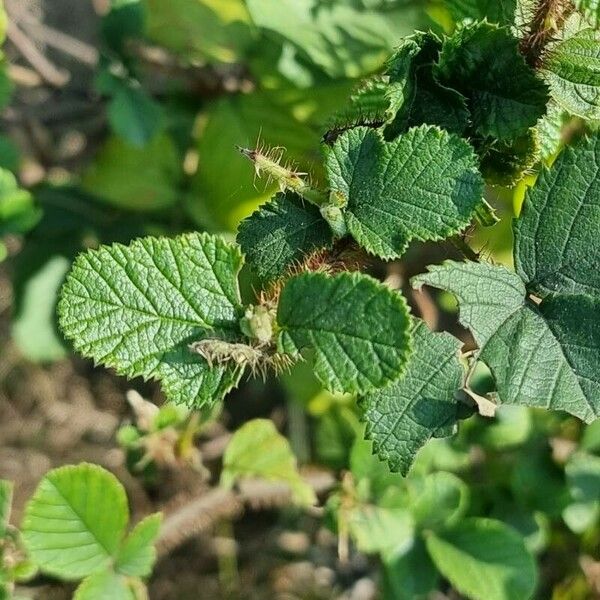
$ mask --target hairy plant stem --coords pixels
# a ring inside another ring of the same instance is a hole
[[[528,64],[537,70],[542,66],[544,54],[547,46],[554,38],[557,32],[568,17],[575,10],[571,0],[537,0],[532,18],[523,37],[520,42],[520,50]]]

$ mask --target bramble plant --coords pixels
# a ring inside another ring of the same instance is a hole
[[[213,405],[238,384],[244,372],[281,371],[310,353],[317,379],[331,392],[356,394],[376,453],[394,469],[406,475],[418,450],[431,438],[451,435],[465,411],[465,390],[469,394],[469,374],[478,361],[488,366],[497,385],[491,398],[498,405],[519,405],[564,410],[589,423],[599,416],[600,293],[598,227],[600,223],[600,135],[591,132],[563,150],[526,193],[521,216],[514,223],[516,273],[478,258],[461,236],[474,220],[491,226],[495,215],[483,198],[484,184],[519,181],[540,158],[541,149],[553,145],[546,132],[549,106],[589,119],[600,115],[600,87],[592,61],[581,60],[581,52],[594,54],[599,48],[595,31],[566,5],[554,17],[553,39],[539,48],[539,38],[518,40],[508,26],[481,21],[467,22],[447,37],[421,32],[402,41],[382,75],[367,81],[352,97],[349,107],[339,112],[323,140],[325,184],[282,164],[282,152],[241,150],[254,163],[257,174],[277,182],[280,192],[240,225],[237,245],[205,232],[169,238],[146,237],[125,245],[103,246],[80,255],[67,278],[58,308],[62,329],[78,351],[126,376],[159,379],[169,400],[198,408]],[[460,342],[446,333],[435,333],[411,314],[403,295],[361,272],[367,254],[386,261],[403,256],[412,241],[439,241],[454,237],[466,250],[468,261],[438,264],[413,279],[413,286],[431,285],[452,292],[458,299],[461,323],[472,332],[478,350],[460,355]],[[237,278],[245,258],[264,284],[254,301],[242,302]],[[536,11],[560,9],[554,3],[540,3]]]
[[[128,396],[135,418],[116,433],[129,469],[156,493],[175,470],[191,467],[193,484],[205,483],[208,493],[170,503],[160,539],[161,516],[152,514],[128,532],[129,512],[124,490],[112,474],[89,464],[50,470],[27,505],[19,531],[8,524],[13,487],[0,480],[0,600],[38,573],[78,583],[75,599],[144,599],[159,540],[160,555],[222,520],[237,518],[245,506],[290,506],[321,518],[336,535],[342,565],[355,548],[378,559],[380,592],[385,600],[419,600],[447,587],[472,600],[523,600],[552,591],[557,600],[576,598],[579,582],[545,576],[571,550],[569,534],[578,536],[578,558],[597,557],[600,528],[600,7],[595,0],[186,0],[113,0],[102,19],[102,44],[94,86],[105,102],[110,135],[76,187],[23,188],[0,149],[0,262],[24,239],[23,264],[16,269],[12,336],[26,358],[46,363],[68,352],[53,320],[76,351],[122,376],[159,382],[167,402],[159,408],[132,390]],[[283,384],[289,440],[257,409],[228,416],[245,422],[231,435],[220,422],[204,463],[204,434],[215,421],[227,395],[248,378],[274,376]],[[485,248],[480,233],[500,230],[515,242],[506,257]],[[157,93],[144,89],[147,63],[191,88],[157,82]],[[431,293],[438,306],[452,307],[459,325],[431,317],[423,300]],[[328,470],[314,476],[302,467],[313,452]],[[0,108],[8,101],[4,57],[0,53]],[[494,199],[510,189],[515,214],[507,214]],[[538,575],[535,556],[552,547],[552,555]],[[219,554],[220,586],[233,566]],[[304,408],[315,423],[293,422]]]

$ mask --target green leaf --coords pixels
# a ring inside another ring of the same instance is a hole
[[[429,534],[426,539],[428,551],[437,567],[459,592],[474,600],[527,600],[533,594],[537,579],[536,566],[533,558],[526,549],[523,540],[519,534],[511,528],[498,521],[487,519],[472,518],[464,521],[454,529]]]
[[[0,168],[0,236],[10,233],[25,233],[34,227],[40,219],[41,214],[39,209],[35,206],[33,197],[27,190],[20,188],[14,175],[6,169]]]
[[[44,572],[69,580],[79,579],[109,566],[119,547],[129,519],[127,500],[123,487],[111,473],[95,465],[84,464],[77,466],[68,466],[52,470],[44,477],[26,507],[21,528],[24,542],[32,558]]]
[[[187,62],[200,62],[205,63],[207,59],[219,62],[233,63],[243,58],[252,41],[252,32],[249,26],[249,16],[243,0],[170,0],[166,3],[162,0],[142,0],[147,18],[147,34],[154,43],[163,46],[180,55]]]
[[[8,481],[0,479],[0,540],[4,536],[8,525],[12,506],[13,488],[13,484]]]
[[[587,119],[600,119],[600,34],[592,29],[584,29],[553,46],[544,59],[544,75],[549,86],[553,99],[562,107],[571,113]]]
[[[461,27],[444,41],[438,64],[434,71],[441,83],[453,88],[467,97],[474,130],[482,136],[490,136],[507,141],[525,135],[545,112],[548,99],[546,87],[524,60],[518,49],[518,41],[509,31],[486,22],[481,22]]]
[[[573,0],[576,7],[585,17],[592,26],[596,29],[600,29],[600,4],[599,0]]]
[[[377,69],[402,35],[406,35],[414,29],[418,16],[418,9],[399,6],[390,10],[367,10],[348,3],[333,3],[320,0],[247,0],[248,9],[255,24],[259,27],[273,32],[295,45],[315,64],[331,77],[338,78],[342,77],[357,78]]]
[[[158,536],[162,519],[162,513],[157,513],[147,517],[138,523],[123,542],[116,556],[115,565],[115,569],[118,573],[129,576],[146,577],[151,574],[156,558],[156,551],[154,545],[155,541]]]
[[[296,459],[288,442],[276,429],[272,421],[263,419],[255,419],[245,424],[236,431],[228,445],[224,455],[221,482],[223,486],[230,488],[237,482],[256,479],[285,484],[291,490],[294,501],[299,505],[308,506],[316,504],[316,497],[312,488],[303,480],[298,471]]]
[[[173,141],[165,133],[156,136],[142,148],[135,146],[116,136],[110,137],[101,148],[93,163],[83,175],[82,183],[85,190],[117,207],[140,212],[163,210],[173,206],[179,198],[178,187],[182,172],[181,162]]]
[[[381,460],[386,460],[391,470],[407,474],[418,451],[431,437],[445,435],[449,426],[451,431],[457,420],[457,406],[455,394],[461,386],[463,369],[457,356],[461,345],[457,339],[448,334],[431,332],[424,323],[417,321],[413,331],[414,351],[409,360],[406,373],[397,383],[385,389],[359,399],[359,405],[366,423],[366,437],[373,441],[374,450]]]
[[[478,20],[486,19],[491,22],[503,25],[511,25],[514,21],[514,17],[517,6],[516,0],[448,0],[447,5],[452,17],[457,21],[465,19]]]
[[[124,577],[109,571],[100,571],[89,576],[80,584],[75,593],[73,600],[136,600],[136,596]]]
[[[382,576],[383,600],[412,600],[426,598],[437,589],[439,575],[428,554],[424,543],[420,538],[416,538],[413,544],[406,552],[394,555],[384,562]]]
[[[422,477],[418,477],[408,480],[409,505],[417,526],[423,529],[437,529],[455,524],[462,519],[469,506],[469,489],[465,483],[451,473],[439,472]]]
[[[131,144],[137,147],[143,147],[151,141],[161,128],[163,115],[161,106],[150,97],[140,88],[131,86],[124,82],[115,93],[108,107],[108,117],[113,130]]]
[[[354,129],[341,135],[332,147],[327,149],[326,166],[332,190],[347,200],[345,216],[348,229],[355,239],[368,251],[382,258],[393,258],[401,256],[411,239],[428,240],[443,239],[464,229],[469,223],[474,210],[481,201],[484,182],[478,170],[478,162],[472,148],[467,142],[431,126],[422,126],[411,130],[392,142],[385,142],[379,132],[363,127]]]
[[[598,379],[598,353],[600,349],[600,301],[581,295],[548,297],[538,306],[526,299],[524,285],[520,278],[503,267],[474,263],[461,263],[447,262],[442,266],[430,268],[430,272],[413,279],[414,286],[426,284],[454,293],[459,302],[459,318],[462,324],[471,330],[480,349],[479,358],[488,365],[494,376],[501,403],[540,407],[568,412],[588,422],[600,415],[600,383]]]
[[[51,362],[66,357],[68,349],[58,330],[56,323],[56,304],[59,291],[71,264],[70,258],[59,253],[49,252],[48,246],[36,246],[28,245],[17,258],[14,281],[13,280],[15,294],[11,328],[12,337],[21,353],[29,360],[37,362]]]
[[[318,209],[295,194],[289,192],[279,194],[241,223],[238,232],[237,240],[252,267],[263,281],[269,281],[280,278],[290,266],[302,260],[304,256],[314,251],[331,246],[333,242],[333,236],[330,228]]]
[[[77,258],[64,286],[58,308],[60,325],[77,350],[123,375],[161,380],[166,396],[174,402],[198,406],[217,401],[239,382],[240,369],[219,365],[210,368],[202,358],[188,349],[188,344],[204,337],[210,332],[227,339],[239,335],[238,320],[242,316],[237,277],[243,261],[238,248],[208,234],[188,234],[171,239],[150,237],[139,239],[126,246],[115,244],[86,252]]]
[[[410,353],[411,342],[409,316],[405,301],[401,295],[368,276],[357,273],[343,273],[331,277],[318,273],[307,273],[289,279],[283,289],[278,308],[277,321],[281,329],[278,342],[279,351],[297,356],[304,349],[315,349],[315,372],[320,381],[332,392],[364,393],[384,386],[400,377]]]
[[[359,550],[367,554],[377,553],[387,557],[402,551],[412,544],[414,537],[414,524],[410,512],[401,507],[394,507],[378,506],[370,504],[359,504],[351,509],[347,516],[349,531]]]
[[[600,135],[595,135],[563,151],[551,169],[545,169],[540,175],[534,187],[527,191],[521,215],[514,225],[516,270],[527,283],[528,289],[543,297],[549,294],[583,294],[600,295],[600,245],[597,240],[600,227]]]

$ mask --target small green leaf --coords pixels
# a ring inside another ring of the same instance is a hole
[[[406,374],[392,386],[361,398],[359,403],[366,425],[366,437],[373,441],[374,450],[381,460],[385,460],[392,471],[399,471],[406,476],[418,451],[430,438],[445,435],[450,426],[450,432],[457,421],[457,406],[455,395],[461,385],[463,370],[458,358],[460,341],[448,334],[431,332],[423,322],[416,322],[413,332],[414,351],[408,363]]]
[[[536,586],[537,576],[534,559],[526,549],[523,539],[516,531],[499,521],[489,519],[471,518],[463,522],[453,529],[429,534],[426,539],[428,551],[437,567],[459,592],[474,600],[526,600],[530,598]]]
[[[385,142],[379,132],[366,128],[356,128],[341,135],[332,148],[327,148],[326,167],[332,189],[347,201],[345,213],[347,227],[355,239],[368,251],[382,258],[393,258],[401,256],[411,239],[428,240],[443,239],[464,229],[470,223],[473,212],[482,199],[483,180],[478,170],[478,161],[471,146],[465,141],[431,126],[423,126],[412,129],[392,142]]]
[[[331,277],[317,273],[309,273],[290,278],[283,289],[278,308],[277,321],[281,329],[278,344],[280,351],[297,356],[304,349],[315,349],[315,372],[320,381],[332,392],[364,393],[384,386],[400,377],[410,352],[411,343],[409,314],[405,301],[401,295],[368,276],[357,273],[344,273]]]
[[[312,488],[303,480],[298,471],[295,457],[286,438],[279,434],[271,420],[255,419],[245,424],[236,431],[228,445],[224,455],[223,470],[221,476],[221,484],[226,487],[231,487],[237,482],[256,479],[285,484],[289,487],[295,502],[300,505],[309,506],[316,503],[316,497]]]
[[[500,28],[484,21],[460,27],[453,35],[444,41],[438,64],[434,71],[441,83],[453,88],[468,98],[473,127],[478,134],[508,141],[525,135],[545,112],[548,98],[545,84],[536,77],[535,71],[526,64],[518,49],[518,40],[505,28]]]
[[[318,208],[308,203],[294,193],[280,193],[241,223],[238,232],[237,240],[252,267],[263,281],[269,281],[280,278],[290,266],[299,261],[306,255],[313,251],[332,246],[333,237],[330,227],[323,218]]]
[[[588,294],[600,296],[600,245],[597,240],[600,227],[600,135],[596,134],[563,151],[550,169],[544,169],[534,186],[527,191],[521,215],[514,225],[515,245],[514,249],[516,270],[526,282],[529,290],[543,297],[549,294]]]
[[[8,525],[12,507],[13,485],[11,482],[4,480],[0,480],[0,540],[4,535]]]
[[[540,407],[566,411],[588,422],[600,415],[600,382],[598,378],[598,358],[600,350],[600,301],[584,295],[562,296],[550,296],[538,306],[526,299],[524,285],[520,278],[503,267],[482,264],[446,262],[443,266],[430,268],[430,272],[413,279],[413,285],[427,284],[452,292],[459,301],[461,323],[471,329],[480,349],[479,358],[488,365],[494,376],[501,403]]]
[[[136,600],[136,596],[124,577],[109,571],[101,571],[91,575],[84,579],[77,589],[72,600]]]
[[[553,46],[544,59],[544,75],[549,85],[553,99],[566,110],[571,113],[587,119],[600,119],[600,34],[592,29],[584,29]]]
[[[159,533],[162,517],[161,513],[157,513],[147,517],[138,523],[123,542],[117,553],[115,563],[115,569],[118,573],[129,576],[146,577],[151,574],[156,558],[156,552],[154,543]]]
[[[141,238],[126,246],[115,244],[86,252],[77,258],[64,286],[58,308],[60,323],[64,333],[81,353],[129,377],[139,376],[163,381],[163,390],[172,401],[198,406],[215,402],[237,384],[240,376],[240,369],[219,365],[210,368],[206,361],[189,350],[188,345],[212,332],[218,337],[229,338],[239,336],[238,321],[242,313],[237,278],[243,260],[238,248],[208,234],[188,234],[171,239]]]
[[[62,467],[51,471],[44,477],[26,507],[21,528],[24,542],[32,558],[44,572],[69,580],[79,579],[109,566],[121,543],[129,518],[127,499],[123,487],[111,473],[95,465],[83,464],[77,466]]]

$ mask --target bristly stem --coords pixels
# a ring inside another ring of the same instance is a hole
[[[531,20],[523,37],[520,42],[520,50],[528,64],[537,70],[542,66],[544,53],[547,46],[552,40],[561,26],[574,9],[571,0],[538,0]]]

